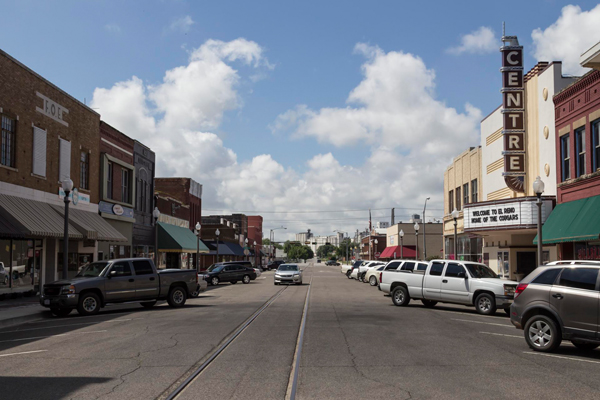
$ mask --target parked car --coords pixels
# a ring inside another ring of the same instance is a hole
[[[208,284],[205,278],[206,274],[202,273],[198,273],[198,284],[196,290],[190,293],[190,297],[194,298],[198,297],[200,293],[206,291]]]
[[[67,316],[75,307],[81,315],[92,315],[98,313],[100,309],[109,303],[133,302],[138,301],[146,308],[152,308],[158,300],[167,300],[171,307],[182,307],[185,303],[188,296],[196,290],[198,283],[198,276],[196,270],[172,269],[157,271],[151,259],[136,258],[93,262],[79,272],[74,278],[56,281],[45,285],[39,300],[41,305],[50,309],[53,314],[59,316]]]
[[[302,271],[297,264],[281,264],[275,272],[274,279],[274,285],[278,285],[284,283],[302,285]]]
[[[358,266],[362,264],[363,262],[362,260],[358,260],[351,264],[345,264],[341,266],[341,273],[346,274],[347,276],[348,271],[349,271],[356,266]]]
[[[385,267],[385,264],[377,267],[371,268],[367,271],[365,276],[363,279],[364,281],[369,283],[372,286],[378,286],[380,273],[379,272],[383,271]]]
[[[510,309],[510,321],[519,329],[524,330],[524,336],[529,347],[536,351],[549,352],[556,350],[563,340],[569,340],[578,348],[584,350],[592,350],[600,346],[600,330],[598,318],[600,309],[599,298],[600,283],[598,281],[600,263],[594,262],[581,263],[577,261],[543,266],[537,268],[520,282],[515,292],[515,299]]]
[[[368,264],[359,266],[357,274],[359,282],[366,282],[365,280],[366,274],[369,270],[386,264],[385,262],[377,261],[373,261],[369,263]]]
[[[7,285],[8,285],[9,281],[9,271],[6,270],[3,263],[1,261],[0,264],[0,284]]]
[[[329,260],[325,262],[325,265],[330,266],[340,266],[341,264],[335,260]]]
[[[398,306],[407,306],[411,299],[419,299],[427,307],[432,307],[439,302],[469,305],[474,305],[478,313],[486,315],[494,314],[498,308],[504,309],[506,313],[510,314],[509,308],[513,301],[518,282],[500,279],[487,265],[471,262],[448,260],[435,260],[430,262],[423,271],[425,263],[407,260],[398,260],[395,272],[389,269],[391,262],[387,264],[380,277],[380,289],[385,293],[391,293],[393,303]]]
[[[256,274],[256,276],[257,278],[261,276],[262,275],[262,271],[261,268],[257,267],[254,267],[253,269]]]
[[[280,260],[276,260],[267,264],[267,268],[269,271],[273,269],[275,269],[276,270],[280,265],[284,263],[284,261]]]
[[[205,274],[205,280],[212,285],[215,286],[222,282],[229,282],[235,285],[238,281],[242,281],[244,284],[248,284],[252,280],[256,279],[256,273],[253,268],[246,267],[242,265],[229,263],[225,264],[221,263],[210,265]]]

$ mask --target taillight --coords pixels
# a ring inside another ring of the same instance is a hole
[[[380,284],[382,281],[382,273],[384,272],[380,272],[379,281]]]
[[[200,282],[199,281],[198,272],[196,275],[196,283]]]
[[[515,299],[527,288],[528,284],[520,283],[517,287],[515,291],[514,297]]]

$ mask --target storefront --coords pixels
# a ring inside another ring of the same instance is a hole
[[[158,268],[163,268],[190,269],[194,268],[192,254],[198,253],[207,253],[209,250],[202,240],[198,240],[197,236],[187,228],[168,224],[163,222],[158,222],[158,257],[159,259]]]
[[[536,197],[519,197],[521,198],[482,202],[468,205],[464,207],[464,230],[467,235],[473,234],[482,238],[480,252],[482,261],[489,266],[503,278],[519,280],[535,269],[537,265],[537,246],[533,243],[537,230],[537,214],[538,210]],[[554,196],[542,196],[542,224],[547,220],[554,206]],[[555,244],[548,244],[543,247],[543,259],[547,261],[557,257],[557,250]],[[473,243],[468,239],[469,252],[473,251],[472,247]],[[459,247],[459,257],[462,252]],[[480,245],[476,242],[476,247]]]

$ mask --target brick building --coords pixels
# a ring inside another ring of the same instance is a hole
[[[556,157],[557,205],[544,225],[542,232],[543,245],[558,245],[558,259],[576,259],[580,260],[591,259],[600,260],[600,184],[600,42],[584,53],[581,57],[581,66],[594,68],[580,79],[554,96],[556,127]]]
[[[209,247],[209,252],[202,257],[201,266],[205,268],[218,261],[230,261],[243,260],[250,257],[245,255],[243,247],[247,234],[248,218],[242,214],[235,214],[231,215],[214,215],[202,217],[201,224],[201,235],[203,242]],[[215,233],[219,231],[218,237]]]
[[[263,259],[262,243],[263,231],[263,216],[247,216],[247,235],[251,249],[251,256],[255,265],[262,265],[264,260]],[[256,246],[252,245],[256,241]]]
[[[135,221],[133,225],[132,237],[133,257],[147,257],[154,258],[154,226],[152,212],[155,206],[154,201],[155,156],[154,152],[142,143],[135,141],[133,154],[136,182],[135,194],[136,198],[134,213]]]
[[[93,171],[99,171],[99,114],[74,98],[4,52],[0,50],[0,112],[1,116],[0,157],[0,261],[12,274],[7,286],[0,282],[0,290],[18,290],[22,288],[33,288],[42,283],[55,280],[62,269],[64,205],[61,181],[70,178],[74,185],[70,207],[68,257],[69,275],[74,275],[81,266],[97,258],[98,242],[127,240],[98,215],[99,187],[99,175]]]

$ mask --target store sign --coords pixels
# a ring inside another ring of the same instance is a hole
[[[60,123],[68,128],[68,123],[64,119],[64,115],[69,113],[69,110],[49,98],[38,92],[35,92],[37,96],[43,99],[43,108],[36,107],[36,111],[41,113]]]
[[[124,207],[118,204],[103,202],[105,201],[100,201],[98,207],[99,205],[99,212],[109,214],[120,216],[131,218],[134,218],[134,211],[132,208]]]
[[[513,202],[472,207],[465,207],[463,211],[464,213],[464,229],[490,228],[506,226],[533,225],[537,225],[537,206],[535,201],[523,201],[519,202]],[[544,222],[549,213],[552,203],[550,199],[543,202],[542,219]]]
[[[90,203],[90,196],[86,194],[80,193],[79,191],[75,192],[75,189],[69,193],[69,199],[71,200],[73,205],[75,206],[81,203],[82,204],[89,205]],[[62,188],[59,188],[59,193],[58,193],[60,200],[64,199],[65,194]],[[76,201],[74,200],[77,199]]]
[[[596,245],[576,244],[575,246],[576,260],[600,260],[600,246]]]
[[[525,163],[525,120],[524,116],[525,108],[523,66],[523,47],[518,44],[517,36],[503,36],[501,41],[509,43],[500,48],[502,55],[502,66],[501,70],[503,86],[501,90],[503,98],[502,108],[503,120],[504,149],[503,153],[504,159],[504,169],[503,176],[508,187],[515,192],[524,193]]]

